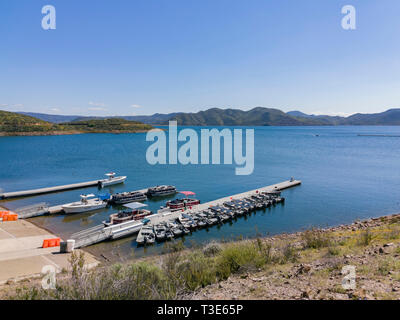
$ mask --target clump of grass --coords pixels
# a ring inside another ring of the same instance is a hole
[[[256,239],[256,244],[260,254],[261,254],[265,262],[265,264],[268,264],[274,262],[274,257],[272,253],[272,245],[269,243],[264,242],[259,238]]]
[[[378,274],[383,276],[387,276],[391,271],[395,273],[399,271],[400,271],[400,262],[399,260],[392,257],[387,257],[387,258],[380,260],[378,266],[377,270]]]
[[[394,240],[400,238],[400,228],[396,227],[394,227],[394,228],[385,234],[385,239],[390,240]]]
[[[358,241],[358,244],[362,246],[367,246],[372,242],[373,238],[374,238],[372,233],[370,229],[368,228],[361,232],[360,237]]]
[[[209,259],[200,251],[196,251],[191,253],[187,258],[178,265],[177,269],[180,276],[180,283],[186,290],[193,291],[200,287],[204,287],[213,283],[217,281],[216,269],[214,265],[213,260]]]
[[[245,243],[234,244],[230,244],[225,247],[221,252],[217,258],[217,265],[216,265],[218,277],[222,279],[226,279],[233,273],[248,271],[252,269],[256,269],[262,267],[266,262],[265,257],[259,247],[253,242],[243,242]]]
[[[380,261],[377,269],[378,273],[379,274],[383,276],[387,276],[391,270],[391,263],[387,260],[384,260]]]
[[[203,252],[206,257],[211,257],[215,256],[221,252],[222,251],[222,247],[220,243],[213,241],[209,243],[204,247]]]
[[[293,263],[297,261],[298,260],[298,256],[297,251],[290,243],[288,244],[287,244],[283,247],[281,256],[277,259],[280,264],[285,264],[289,262]]]
[[[71,272],[70,277],[63,279],[57,281],[56,289],[52,290],[47,290],[37,287],[26,289],[18,290],[15,297],[17,299],[46,299],[69,300],[125,300],[130,299],[134,300],[151,299],[172,299],[176,297],[177,289],[173,282],[156,266],[152,264],[143,262],[125,266],[117,265],[107,268],[101,268],[93,271],[85,270],[82,263],[84,260],[82,255],[78,256],[73,254],[71,258]]]
[[[328,249],[328,254],[332,256],[337,256],[339,255],[341,251],[339,247],[335,246],[329,246]]]
[[[325,247],[327,247],[331,244],[331,240],[328,234],[320,230],[313,228],[309,230],[306,230],[302,235],[302,239],[304,242],[304,248],[308,248],[317,249]]]

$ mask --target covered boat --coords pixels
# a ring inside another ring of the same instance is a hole
[[[123,206],[132,210],[124,210],[110,215],[110,217],[108,221],[102,222],[107,226],[109,226],[118,224],[133,220],[135,220],[135,221],[144,219],[147,216],[151,215],[153,213],[149,210],[143,209],[142,208],[147,206],[148,205],[137,202],[134,202],[126,204]]]
[[[177,193],[176,187],[175,186],[167,185],[160,185],[162,186],[158,186],[150,188],[149,188],[147,192],[147,196],[152,197],[164,196],[173,195]]]
[[[127,203],[147,200],[147,196],[143,193],[138,191],[135,191],[131,192],[126,192],[113,194],[111,197],[110,202],[117,204],[122,204]]]
[[[166,206],[170,208],[171,210],[184,209],[200,204],[200,200],[194,198],[190,198],[187,197],[180,199],[175,199],[166,203]],[[184,194],[186,196],[195,195],[195,193],[191,191],[181,191],[180,193]]]

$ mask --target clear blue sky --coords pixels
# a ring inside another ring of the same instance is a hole
[[[286,111],[297,109],[310,113],[349,114],[357,112],[379,112],[389,108],[400,107],[400,1],[396,0],[144,0],[83,1],[72,0],[0,0],[0,109],[14,111],[32,111],[58,114],[107,115],[124,115],[162,113],[178,111],[194,112],[212,107],[249,109],[257,106],[274,107]],[[341,7],[347,4],[354,5],[357,11],[357,30],[346,31],[341,28]],[[57,29],[46,31],[41,28],[41,7],[47,4],[55,5],[57,17]]]

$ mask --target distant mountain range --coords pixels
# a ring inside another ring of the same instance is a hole
[[[311,115],[298,111],[283,112],[282,110],[260,107],[246,111],[235,109],[225,109],[213,108],[195,113],[184,113],[184,112],[164,114],[157,113],[152,115],[134,116],[118,116],[118,118],[133,121],[137,121],[148,124],[159,125],[167,125],[169,120],[176,120],[179,125],[198,126],[310,126],[333,125],[400,125],[400,109],[390,109],[382,113],[366,114],[357,113],[347,117],[322,115]],[[95,119],[103,119],[111,117],[92,117],[53,115],[38,113],[20,112],[23,114],[31,116],[48,122],[57,123]]]

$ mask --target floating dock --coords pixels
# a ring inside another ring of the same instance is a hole
[[[100,180],[95,180],[93,181],[84,182],[78,183],[65,185],[52,187],[42,188],[30,190],[11,192],[1,193],[0,195],[0,199],[8,199],[28,196],[32,196],[36,195],[56,192],[61,191],[69,190],[94,186],[98,185]]]
[[[200,211],[208,209],[212,206],[216,206],[221,205],[225,202],[230,201],[233,199],[239,199],[251,196],[257,192],[261,193],[262,192],[281,191],[301,184],[301,180],[295,180],[291,181],[286,181],[276,184],[260,188],[242,193],[222,198],[212,201],[194,206],[190,209],[183,211],[179,210],[174,212],[159,214],[149,220],[151,224],[158,224],[169,220],[178,218],[182,213],[187,213]]]
[[[83,247],[107,240],[111,240],[119,238],[123,236],[128,236],[137,233],[139,237],[141,236],[140,232],[145,223],[138,221],[130,221],[117,225],[108,227],[104,227],[104,225],[99,225],[89,229],[73,234],[70,238],[75,240],[75,247],[79,248]],[[215,206],[223,204],[223,203],[232,199],[239,199],[250,196],[257,193],[276,191],[281,191],[301,184],[301,180],[289,180],[276,184],[256,189],[242,193],[222,198],[195,206],[191,209],[184,211],[179,210],[172,212],[166,209],[160,210],[155,214],[146,217],[147,220],[151,220],[145,225],[154,225],[171,220],[176,219],[183,213],[187,213],[199,211],[207,209],[211,206]]]
[[[110,176],[110,174],[105,174],[110,177],[107,179],[102,179],[90,181],[59,186],[42,188],[30,190],[12,192],[0,193],[0,200],[15,198],[32,196],[56,192],[69,190],[89,187],[94,186],[98,186],[103,187],[116,184],[123,183],[127,176],[119,177]]]

